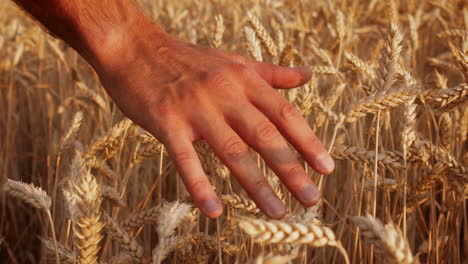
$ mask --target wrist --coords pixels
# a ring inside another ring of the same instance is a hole
[[[152,45],[157,46],[161,44],[168,36],[164,31],[152,22],[133,0],[122,0],[120,1],[113,1],[112,5],[106,6],[98,4],[98,2],[93,3],[93,8],[84,10],[77,8],[70,8],[65,12],[60,20],[64,22],[63,30],[59,29],[63,27],[58,26],[56,31],[57,35],[63,39],[77,51],[98,73],[103,70],[109,70],[119,64],[125,63],[129,61],[145,39],[151,36]]]
[[[120,67],[134,60],[138,53],[147,45],[148,39],[151,39],[151,46],[155,48],[162,45],[169,36],[169,35],[156,25],[149,19],[141,19],[113,27],[101,34],[99,33],[87,40],[87,49],[80,53],[97,72],[106,71],[111,71]]]

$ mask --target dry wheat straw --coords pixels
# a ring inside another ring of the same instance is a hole
[[[377,187],[384,190],[391,191],[395,191],[398,187],[399,186],[397,180],[389,178],[383,178],[379,176],[377,178]],[[375,186],[375,179],[366,179],[364,186],[365,189],[369,191],[373,191]]]

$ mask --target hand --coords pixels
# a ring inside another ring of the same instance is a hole
[[[320,196],[319,191],[296,158],[295,153],[288,147],[287,140],[295,147],[311,167],[322,174],[330,174],[334,168],[334,162],[298,110],[273,88],[284,89],[297,87],[307,82],[311,76],[310,70],[304,67],[286,68],[249,60],[239,56],[182,42],[166,35],[148,33],[122,45],[118,53],[109,53],[97,71],[107,91],[119,107],[126,115],[161,141],[166,147],[186,187],[198,207],[209,217],[218,217],[222,212],[222,206],[204,172],[192,143],[200,139],[206,140],[218,157],[231,171],[260,209],[270,218],[280,219],[286,214],[285,206],[276,195],[249,152],[248,145],[257,151],[301,204],[311,206],[317,203]]]

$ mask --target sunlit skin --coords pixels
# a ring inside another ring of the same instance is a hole
[[[222,206],[202,167],[192,143],[202,139],[206,140],[218,157],[230,170],[259,208],[270,218],[282,218],[286,212],[285,206],[276,195],[249,152],[249,146],[256,150],[299,202],[305,206],[311,206],[317,203],[320,197],[319,191],[298,160],[294,151],[288,147],[288,142],[296,149],[310,166],[321,174],[330,174],[334,168],[334,162],[298,110],[276,90],[294,88],[307,82],[312,75],[308,67],[286,68],[253,61],[237,55],[184,42],[167,34],[147,17],[132,0],[111,1],[75,0],[15,0],[18,4],[46,27],[50,32],[63,39],[83,56],[98,74],[104,87],[121,111],[136,123],[151,133],[165,145],[176,167],[179,174],[197,206],[208,216],[214,218],[222,214]]]

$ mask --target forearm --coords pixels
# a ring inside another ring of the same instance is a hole
[[[98,1],[94,0],[13,0],[20,6],[48,29],[53,34],[62,39],[76,50],[91,64],[95,67],[104,64],[110,64],[106,60],[113,57],[126,55],[121,53],[129,43],[137,41],[140,36],[144,34],[159,34],[164,37],[164,32],[152,23],[150,19],[146,17],[138,5],[134,0],[102,0]]]

